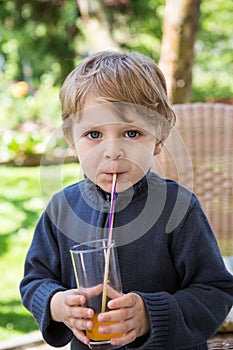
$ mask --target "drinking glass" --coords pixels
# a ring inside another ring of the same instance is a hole
[[[117,347],[110,344],[110,339],[114,337],[118,337],[122,335],[121,333],[113,334],[100,334],[98,331],[98,327],[102,324],[110,324],[115,322],[98,322],[97,318],[99,313],[108,311],[107,305],[108,301],[122,295],[122,286],[117,253],[114,241],[109,244],[107,238],[98,240],[86,242],[73,246],[70,250],[75,275],[77,284],[77,288],[80,293],[86,297],[86,306],[92,308],[94,311],[94,316],[91,320],[95,326],[90,330],[86,330],[86,334],[90,339],[90,347],[96,350],[100,349],[109,350]]]

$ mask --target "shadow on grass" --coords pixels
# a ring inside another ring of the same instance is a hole
[[[9,236],[12,234],[10,233],[6,234],[1,234],[0,237],[0,256],[4,254],[8,249],[8,242]]]
[[[31,199],[32,198],[18,199],[15,198],[10,201],[11,205],[16,208],[15,209],[15,210],[23,212],[24,216],[24,219],[20,220],[19,221],[17,226],[14,230],[10,230],[6,233],[4,234],[0,234],[0,255],[2,255],[7,252],[10,248],[10,242],[9,238],[14,235],[16,235],[21,228],[27,229],[32,228],[32,230],[35,226],[40,214],[38,209],[37,208],[33,209],[27,209],[25,206]],[[0,202],[6,202],[6,198],[2,196],[0,196]],[[13,210],[13,219],[14,217],[14,208]]]
[[[1,309],[0,318],[0,326],[9,330],[14,330],[18,332],[23,334],[38,330],[38,327],[36,322],[33,317],[29,314],[28,315],[24,314],[24,310],[22,304],[21,306],[21,302],[16,300],[12,300],[12,301],[2,303],[1,301],[0,304],[0,311]]]

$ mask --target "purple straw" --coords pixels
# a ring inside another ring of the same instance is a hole
[[[108,235],[108,247],[111,244],[112,240],[112,233],[114,218],[114,212],[116,196],[116,181],[117,175],[115,174],[113,174],[112,186],[111,197],[110,213],[109,218]]]
[[[106,258],[105,265],[104,277],[103,290],[102,303],[101,312],[105,312],[106,307],[107,289],[108,277],[109,271],[110,251],[110,246],[112,242],[112,234],[114,218],[114,211],[116,196],[116,182],[117,174],[113,174],[112,185],[111,198],[110,213],[109,217],[108,236],[108,242]]]

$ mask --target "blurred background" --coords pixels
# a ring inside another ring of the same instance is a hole
[[[30,0],[0,0],[0,169],[1,173],[0,240],[0,269],[2,273],[0,293],[0,341],[38,329],[32,317],[21,305],[18,289],[18,285],[23,273],[23,261],[33,233],[34,227],[44,207],[44,197],[78,179],[79,173],[78,166],[67,153],[67,147],[59,132],[61,123],[59,99],[59,89],[67,74],[85,57],[94,52],[107,49],[137,51],[148,55],[159,64],[167,79],[169,96],[174,104],[178,103],[202,101],[228,103],[233,104],[233,53],[232,22],[233,2],[222,0],[177,0],[145,0]],[[63,177],[58,179],[59,185],[48,175],[55,172],[65,152],[68,163],[62,169]],[[41,154],[48,152],[47,161],[50,165],[43,180],[43,189],[47,189],[41,196]],[[56,137],[50,137],[58,129]]]

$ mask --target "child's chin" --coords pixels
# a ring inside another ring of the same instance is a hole
[[[127,190],[133,186],[133,183],[130,181],[126,179],[121,179],[117,182],[116,187],[116,191],[117,193],[126,191]]]

